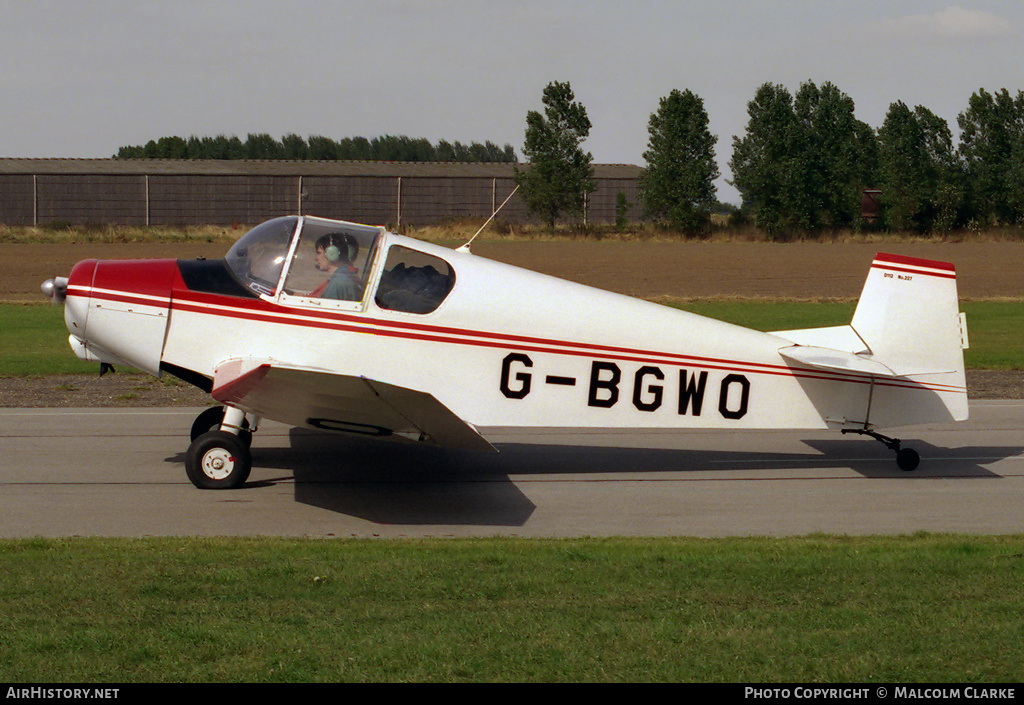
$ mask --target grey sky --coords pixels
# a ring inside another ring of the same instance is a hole
[[[569,81],[594,125],[585,146],[598,162],[643,164],[648,118],[671,89],[691,90],[705,101],[721,171],[719,198],[735,201],[735,191],[726,184],[733,136],[744,134],[747,104],[765,81],[783,85],[794,93],[804,81],[831,82],[855,100],[857,117],[878,128],[893,101],[926,106],[956,128],[956,118],[978,88],[1024,90],[1024,3],[1017,0],[877,0],[817,2],[810,0],[626,1],[596,0],[210,0],[0,0],[0,157],[110,157],[119,147],[169,135],[320,134],[336,138],[389,134],[512,145],[521,156],[526,111],[541,109],[542,90],[551,80]]]

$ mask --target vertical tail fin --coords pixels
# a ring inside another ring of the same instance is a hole
[[[955,268],[952,264],[898,255],[879,253],[873,261],[851,324],[852,328],[865,343],[873,359],[884,364],[900,376],[942,373],[963,373],[963,351],[965,335],[959,310]]]

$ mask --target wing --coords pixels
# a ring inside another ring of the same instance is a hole
[[[294,425],[383,437],[395,436],[450,447],[496,450],[472,425],[462,420],[431,394],[366,378],[339,374],[324,369],[293,367],[275,361],[251,359],[233,359],[221,363],[215,371],[212,395],[216,400],[265,417]]]

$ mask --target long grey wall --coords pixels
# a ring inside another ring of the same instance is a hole
[[[250,225],[282,214],[299,213],[395,227],[432,224],[466,218],[487,218],[514,189],[512,164],[439,164],[360,162],[231,162],[172,160],[50,160],[0,159],[0,223],[11,225],[85,224],[100,223],[135,225]],[[629,165],[595,165],[597,190],[589,196],[585,217],[591,223],[614,222],[618,194],[622,193],[631,205],[628,217],[637,217],[636,179],[640,168]],[[518,224],[527,221],[526,207],[517,193],[499,213],[498,219]]]

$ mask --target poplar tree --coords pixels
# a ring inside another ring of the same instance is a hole
[[[588,194],[596,190],[591,153],[583,151],[581,144],[589,134],[591,124],[584,106],[577,102],[569,83],[551,82],[543,91],[544,112],[528,111],[523,153],[529,165],[522,170],[516,168],[514,177],[529,212],[542,218],[553,231],[556,222],[563,213],[583,214]]]
[[[717,138],[710,134],[708,117],[701,99],[688,90],[684,92],[675,90],[660,100],[658,111],[651,115],[648,127],[649,138],[647,151],[643,155],[647,165],[639,178],[638,191],[643,202],[645,216],[663,220],[676,229],[692,234],[707,227],[716,193],[714,181],[719,175],[714,149]]]
[[[1024,222],[1024,91],[1019,91],[1015,98],[1005,88],[993,95],[982,88],[970,97],[968,109],[957,117],[961,130],[960,153],[964,161],[970,190],[969,196],[971,209],[978,221],[985,225],[992,223],[1017,224]]]
[[[876,169],[876,142],[873,130],[854,116],[854,101],[829,81],[818,88],[812,81],[801,85],[794,99],[794,111],[797,123],[797,132],[794,156],[801,199],[796,206],[800,224],[807,229],[859,226],[863,188],[873,185]]]
[[[753,100],[748,103],[748,122],[745,137],[733,137],[733,154],[729,164],[734,177],[732,183],[742,195],[743,209],[749,212],[758,226],[766,230],[772,239],[783,229],[792,226],[794,208],[791,201],[798,182],[793,173],[791,156],[795,151],[796,120],[791,95],[784,86],[765,83],[757,91]]]
[[[861,195],[864,188],[871,186],[876,174],[877,144],[873,130],[853,116],[853,101],[829,82],[819,88],[810,81],[801,86],[795,100],[783,86],[763,84],[747,107],[749,119],[746,136],[734,139],[733,156],[730,165],[734,175],[733,183],[742,195],[745,209],[753,215],[756,223],[773,235],[788,230],[814,231],[822,228],[859,226]]]
[[[880,168],[878,185],[881,190],[882,219],[890,230],[911,230],[919,232],[948,231],[954,227],[961,198],[960,172],[949,127],[944,121],[921,105],[912,110],[901,101],[892,104],[878,133]]]

